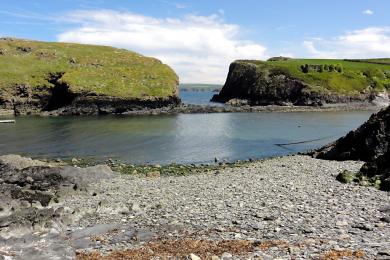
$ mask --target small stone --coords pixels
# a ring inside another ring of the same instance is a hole
[[[190,254],[190,256],[189,256],[191,260],[200,260],[202,259],[198,256],[194,254]]]
[[[221,259],[224,260],[228,260],[232,258],[233,256],[233,255],[227,252],[225,252],[224,254],[223,252]]]
[[[288,251],[290,252],[288,253],[295,255],[299,254],[300,250],[300,248],[298,247],[289,247]]]
[[[380,221],[387,223],[390,223],[390,217],[384,217],[379,219],[381,220]]]
[[[339,237],[340,240],[345,240],[350,238],[350,235],[346,234],[341,234]]]
[[[385,212],[383,213],[388,212],[390,213],[390,205],[382,207],[378,210],[381,212]]]
[[[347,226],[348,226],[348,222],[344,221],[337,221],[336,224],[336,226],[340,227]]]
[[[152,171],[154,172],[150,172],[145,175],[149,178],[159,178],[160,176],[160,172],[158,171]]]
[[[281,231],[281,228],[277,227],[273,230],[278,233],[279,232]]]
[[[268,216],[264,217],[264,220],[267,221],[273,221],[277,219],[277,217],[275,216]]]
[[[73,157],[71,161],[74,165],[75,164],[79,163],[78,159],[74,158]]]
[[[359,229],[366,231],[373,231],[373,227],[371,225],[365,224],[360,224],[358,225],[351,226],[354,228]]]
[[[382,228],[386,226],[384,223],[377,223],[376,222],[375,227]]]
[[[305,229],[304,228],[303,233],[308,234],[314,233],[316,230],[315,228],[311,227]]]
[[[138,203],[133,203],[132,208],[131,206],[131,210],[138,213],[142,211],[142,210]]]
[[[390,249],[388,249],[378,252],[379,255],[386,256],[390,256]]]
[[[211,260],[219,260],[221,259],[217,256],[211,256]]]

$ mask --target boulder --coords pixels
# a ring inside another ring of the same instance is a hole
[[[382,110],[378,113],[372,115],[369,120],[356,130],[349,133],[347,135],[332,143],[311,153],[316,158],[330,160],[358,160],[367,162],[363,166],[360,171],[362,175],[370,178],[375,181],[379,180],[381,189],[390,191],[390,151],[389,147],[390,137],[390,106],[387,108]]]

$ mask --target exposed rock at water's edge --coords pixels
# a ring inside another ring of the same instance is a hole
[[[52,166],[44,162],[33,160],[16,155],[8,155],[6,156],[0,156],[0,191],[1,195],[0,208],[0,236],[8,236],[12,234],[15,236],[22,236],[29,233],[33,230],[40,230],[44,229],[48,230],[53,227],[61,226],[70,216],[70,212],[65,212],[59,203],[64,197],[77,192],[86,192],[89,184],[95,182],[100,179],[112,178],[114,174],[108,166],[101,165],[82,169],[68,166],[64,167]]]
[[[361,169],[361,173],[365,176],[372,178],[379,178],[381,182],[380,188],[387,190],[390,190],[390,151],[389,147],[390,139],[390,107],[372,115],[369,120],[356,130],[349,133],[335,142],[330,144],[311,153],[315,157],[320,159],[344,161],[345,160],[359,160],[367,162]]]

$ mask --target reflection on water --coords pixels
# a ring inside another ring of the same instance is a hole
[[[94,117],[63,117],[53,118],[31,117],[18,117],[16,124],[0,124],[0,154],[16,153],[47,157],[70,158],[74,157],[115,158],[134,163],[164,163],[177,162],[181,163],[204,162],[212,161],[214,157],[223,158],[230,160],[265,157],[288,154],[318,147],[338,138],[355,128],[368,119],[370,112],[307,112],[303,113],[269,113],[197,114],[162,116],[149,116],[127,117],[114,116]],[[315,142],[281,147],[274,144],[317,139],[326,138]]]

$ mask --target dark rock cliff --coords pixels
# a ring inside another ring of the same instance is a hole
[[[308,106],[321,106],[326,104],[347,103],[359,102],[360,103],[369,103],[377,97],[373,94],[369,93],[362,93],[358,95],[345,95],[333,93],[324,89],[319,91],[303,81],[292,77],[286,69],[275,67],[264,67],[250,62],[242,61],[235,61],[230,66],[226,82],[220,93],[213,96],[212,101],[225,103],[232,99],[241,99],[248,100],[250,105],[285,105]]]
[[[4,97],[0,97],[0,110],[7,111],[16,115],[42,114],[43,113],[55,115],[90,115],[113,114],[120,114],[133,111],[140,111],[146,109],[155,109],[171,107],[175,107],[181,104],[181,100],[178,96],[174,96],[162,98],[156,97],[147,97],[142,99],[138,98],[122,98],[100,95],[94,95],[93,93],[77,94],[65,91],[60,93],[36,94],[25,96],[13,96],[9,98]]]
[[[367,162],[361,169],[362,174],[369,177],[378,177],[382,180],[381,189],[390,190],[390,148],[389,144],[390,140],[390,107],[389,107],[371,116],[370,119],[356,130],[349,133],[344,137],[312,153],[313,156],[320,159],[333,160],[359,160]]]

